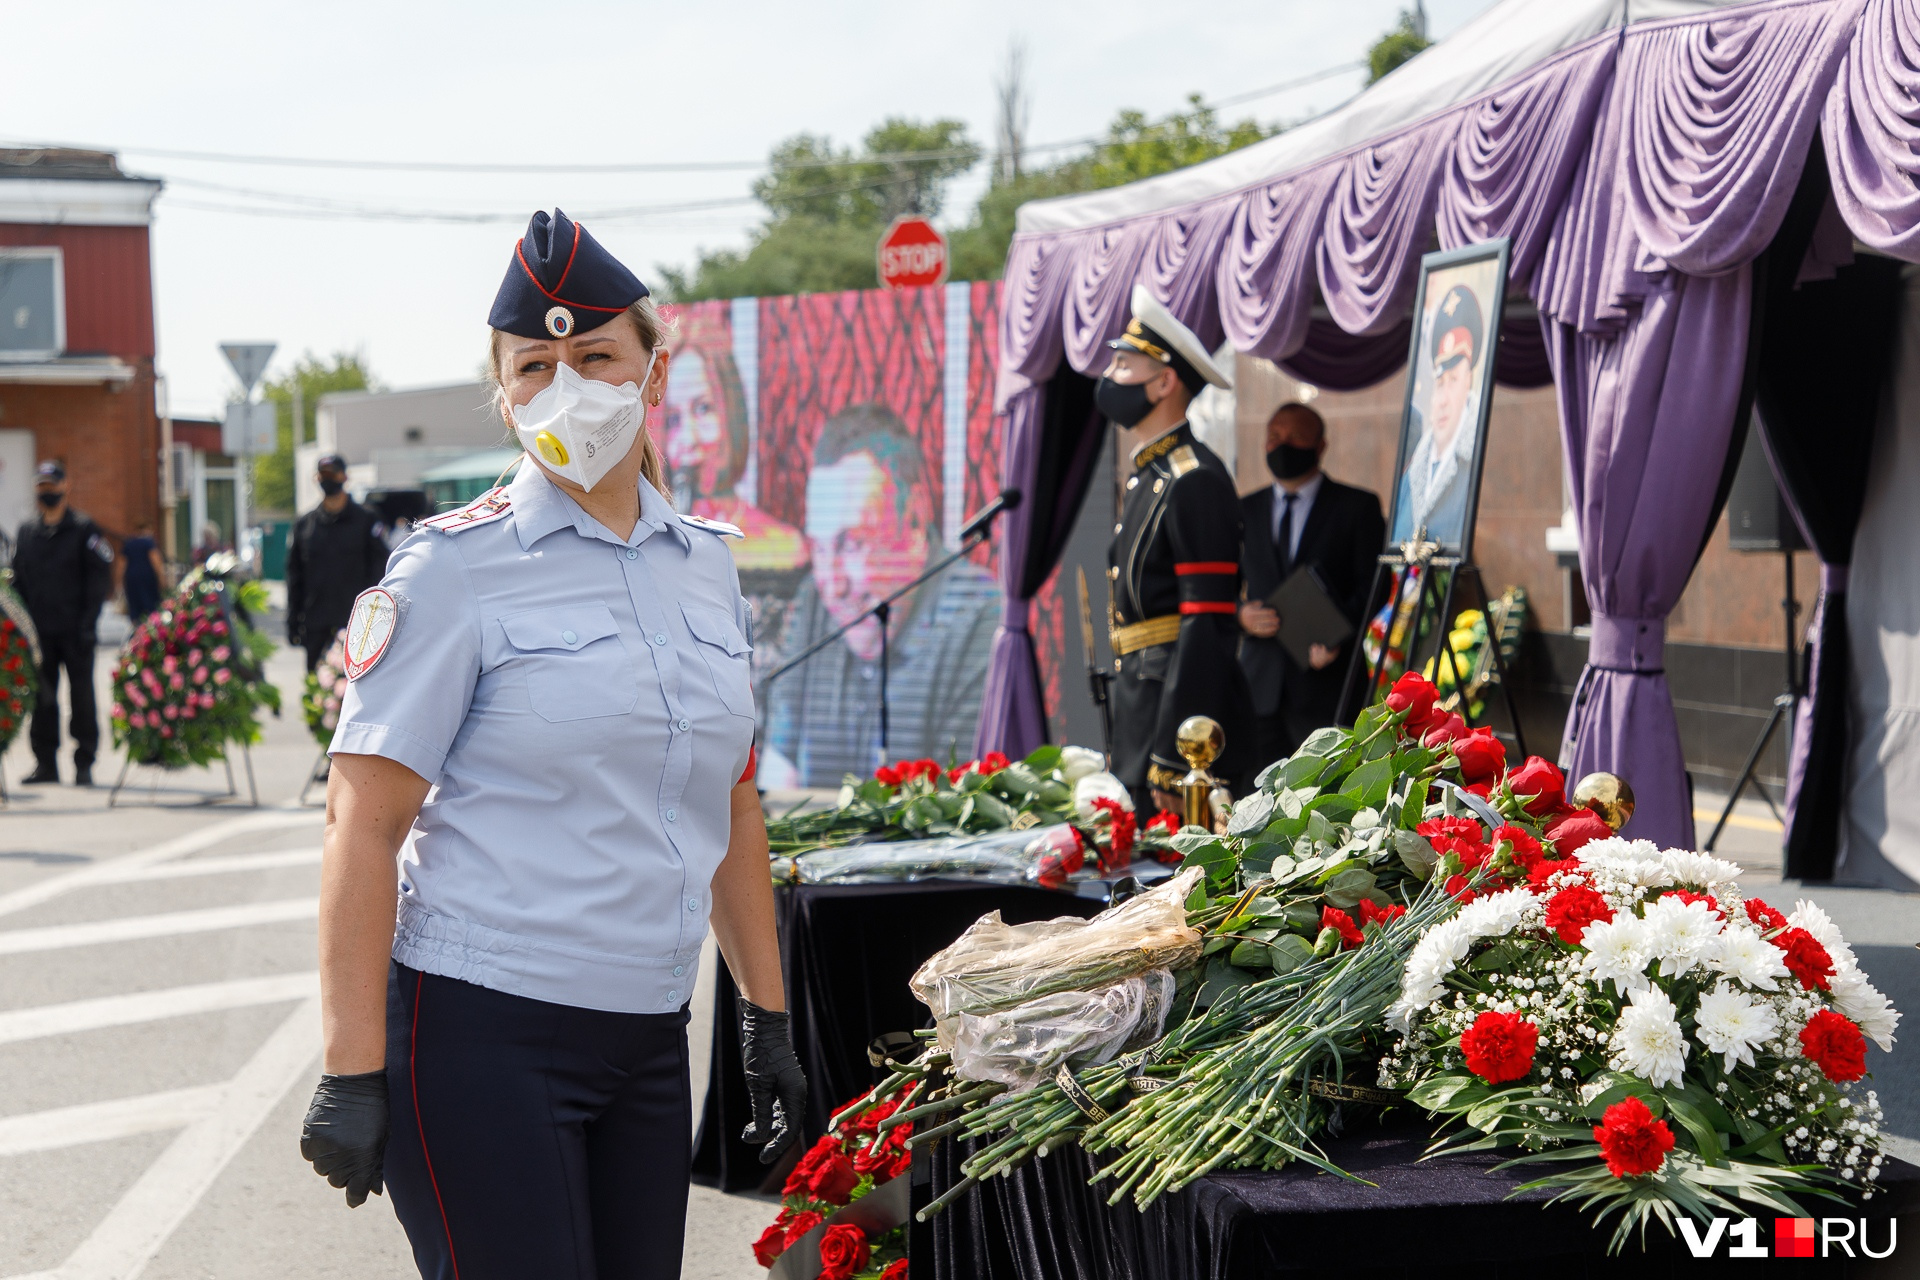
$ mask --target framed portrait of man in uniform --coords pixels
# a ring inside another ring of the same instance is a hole
[[[1395,472],[1397,476],[1389,520],[1390,542],[1397,545],[1421,533],[1447,556],[1470,558],[1492,391],[1494,354],[1498,343],[1509,260],[1509,240],[1502,239],[1424,256],[1416,299],[1407,386]]]

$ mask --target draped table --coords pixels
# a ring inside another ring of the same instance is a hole
[[[1615,1259],[1606,1255],[1613,1223],[1594,1231],[1587,1215],[1567,1203],[1546,1207],[1544,1191],[1508,1200],[1511,1190],[1538,1173],[1490,1171],[1503,1157],[1480,1152],[1416,1163],[1432,1126],[1409,1117],[1381,1121],[1368,1117],[1350,1122],[1346,1134],[1323,1142],[1331,1161],[1376,1186],[1361,1185],[1307,1167],[1212,1175],[1140,1212],[1129,1200],[1109,1207],[1112,1183],[1087,1184],[1095,1163],[1075,1146],[1034,1161],[1007,1178],[986,1180],[913,1232],[915,1273],[943,1280],[1230,1280],[1289,1276],[1371,1280],[1503,1280],[1514,1278],[1685,1280],[1753,1264],[1727,1258],[1724,1237],[1716,1261],[1697,1260],[1657,1223]],[[1844,1258],[1795,1260],[1794,1275],[1856,1278],[1912,1275],[1920,1242],[1920,1169],[1889,1157],[1881,1179],[1886,1194],[1858,1207],[1822,1206],[1814,1212],[1867,1220],[1873,1248],[1885,1249],[1889,1216],[1899,1216],[1899,1248],[1881,1264]],[[943,1141],[914,1157],[912,1199],[916,1210],[955,1184],[969,1145]],[[1774,1224],[1763,1218],[1758,1241],[1771,1249]],[[931,1255],[931,1272],[918,1270]]]
[[[1102,901],[1020,886],[930,880],[910,883],[776,886],[776,911],[795,1045],[810,1086],[805,1142],[822,1135],[833,1112],[881,1079],[867,1058],[867,1046],[875,1037],[930,1025],[929,1011],[914,998],[907,983],[919,966],[987,912],[999,910],[1008,923],[1024,923],[1067,915],[1092,916],[1105,907]],[[729,1192],[754,1190],[770,1179],[775,1191],[791,1161],[777,1165],[772,1176],[739,1136],[750,1116],[738,1039],[737,990],[723,963],[719,967],[709,1083],[693,1161],[694,1181]]]

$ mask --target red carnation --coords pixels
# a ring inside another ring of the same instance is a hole
[[[784,1212],[779,1220],[768,1226],[752,1247],[756,1261],[763,1267],[770,1268],[780,1253],[784,1251],[787,1222],[787,1216]]]
[[[874,775],[875,779],[884,785],[897,787],[902,781],[902,777],[896,768],[889,766],[882,766],[877,768]]]
[[[830,1134],[820,1138],[802,1157],[785,1181],[782,1191],[783,1196],[799,1194],[806,1190],[808,1179],[825,1160],[840,1150],[839,1141]]]
[[[1430,841],[1445,837],[1454,837],[1478,840],[1483,832],[1480,824],[1474,819],[1462,817],[1442,817],[1421,822],[1416,828],[1416,832]]]
[[[1436,748],[1465,737],[1468,731],[1465,719],[1455,712],[1438,715],[1430,722],[1421,737],[1422,746]]]
[[[1407,672],[1396,681],[1385,698],[1386,705],[1394,712],[1407,712],[1405,726],[1410,733],[1418,726],[1424,726],[1432,717],[1436,695],[1435,687],[1422,676],[1413,672]]]
[[[977,760],[953,767],[947,771],[949,781],[956,784],[967,774],[979,769],[981,763]]]
[[[1004,753],[996,750],[988,752],[979,762],[982,773],[989,774],[997,773],[1010,767],[1011,761]]]
[[[1787,918],[1780,912],[1762,900],[1752,896],[1744,902],[1749,921],[1763,932],[1769,932],[1787,927]]]
[[[1340,935],[1342,949],[1349,949],[1362,945],[1365,936],[1347,912],[1331,906],[1327,906],[1322,909],[1321,928],[1334,927]]]
[[[817,1166],[806,1180],[807,1190],[811,1198],[835,1205],[841,1205],[847,1202],[860,1177],[851,1160],[842,1152],[836,1150]]]
[[[1609,838],[1614,834],[1610,826],[1601,817],[1590,810],[1582,808],[1551,820],[1545,827],[1545,835],[1562,855],[1575,852],[1594,840]],[[1533,805],[1529,804],[1527,809],[1532,810]]]
[[[1505,781],[1516,796],[1527,797],[1523,806],[1528,813],[1539,816],[1552,812],[1564,802],[1564,776],[1558,767],[1540,756],[1529,756],[1523,765],[1509,772]]]
[[[1830,955],[1815,937],[1804,929],[1795,927],[1768,940],[1783,951],[1783,961],[1805,989],[1829,989],[1834,970]]]
[[[1601,894],[1587,886],[1577,885],[1560,890],[1547,903],[1545,922],[1548,928],[1553,929],[1564,943],[1580,944],[1586,928],[1593,923],[1612,921],[1615,913]]]
[[[1170,834],[1178,834],[1184,825],[1181,817],[1169,811],[1163,810],[1153,815],[1146,823],[1147,830],[1162,829]]]
[[[827,1229],[820,1242],[821,1280],[847,1280],[856,1273],[866,1268],[870,1255],[870,1246],[864,1232],[857,1226],[847,1223],[841,1223]]]
[[[1531,1070],[1538,1041],[1538,1030],[1535,1024],[1515,1014],[1487,1010],[1461,1035],[1461,1046],[1468,1069],[1491,1084],[1499,1084],[1523,1078]]]
[[[1710,894],[1695,893],[1690,891],[1678,891],[1670,895],[1685,903],[1703,902],[1711,913],[1724,918],[1725,913],[1715,897]]]
[[[1404,906],[1397,904],[1391,904],[1385,907],[1378,906],[1369,899],[1362,899],[1358,904],[1358,911],[1362,928],[1369,923],[1377,922],[1384,927],[1392,921],[1405,915],[1406,911]]]
[[[1665,1153],[1676,1145],[1673,1133],[1664,1121],[1655,1119],[1645,1103],[1636,1096],[1631,1096],[1605,1109],[1602,1125],[1593,1129],[1594,1138],[1599,1142],[1609,1170],[1617,1178],[1656,1172],[1664,1163]]]
[[[1537,892],[1545,891],[1551,878],[1558,873],[1577,870],[1580,864],[1577,858],[1545,859],[1529,868],[1527,877],[1529,885]]]
[[[881,1275],[880,1280],[908,1280],[909,1270],[909,1264],[908,1259],[903,1257],[895,1260],[888,1265]]]
[[[1468,886],[1468,878],[1464,875],[1457,874],[1449,877],[1445,883],[1445,891],[1463,904],[1470,903],[1476,899],[1478,894]]]
[[[813,1210],[804,1210],[794,1214],[789,1222],[783,1246],[784,1249],[791,1249],[810,1231],[824,1220],[823,1214]]]
[[[1134,813],[1116,800],[1104,797],[1098,797],[1092,800],[1092,806],[1098,812],[1109,814],[1110,826],[1109,834],[1112,857],[1116,865],[1124,862],[1130,854],[1136,839],[1137,823]]]
[[[1830,1080],[1843,1083],[1859,1080],[1865,1073],[1866,1040],[1857,1025],[1842,1015],[1832,1010],[1823,1010],[1814,1014],[1798,1035],[1805,1056],[1814,1062]]]
[[[1507,843],[1510,847],[1513,860],[1522,870],[1529,871],[1544,858],[1544,851],[1539,841],[1523,828],[1510,824],[1505,824],[1495,830],[1491,839],[1493,844]]]
[[[1485,784],[1497,779],[1505,768],[1506,756],[1505,749],[1490,727],[1481,726],[1462,737],[1454,739],[1452,745],[1464,782],[1470,784]]]

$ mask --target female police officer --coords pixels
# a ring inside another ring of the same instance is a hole
[[[763,823],[754,786],[746,611],[721,525],[674,513],[645,416],[664,396],[669,360],[646,286],[559,211],[535,213],[492,308],[491,362],[504,414],[531,458],[512,482],[461,510],[423,521],[354,609],[345,646],[350,687],[334,742],[319,912],[326,1071],[303,1130],[302,1151],[356,1205],[386,1181],[424,1277],[677,1277],[682,1250],[689,1152],[686,1004],[709,923],[741,991],[745,1058],[755,1106],[747,1136],[770,1162],[796,1138],[806,1093],[786,1024]]]

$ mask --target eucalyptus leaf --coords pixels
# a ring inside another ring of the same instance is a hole
[[[1356,812],[1350,824],[1357,831],[1378,829],[1382,826],[1383,820],[1380,809],[1376,807],[1364,807]]]
[[[1328,757],[1342,749],[1350,739],[1353,731],[1331,726],[1318,729],[1307,737],[1296,753],[1296,757],[1303,755],[1309,756]]]
[[[1056,779],[1048,778],[1043,780],[1036,794],[1038,799],[1044,804],[1055,807],[1064,806],[1072,799],[1072,788]]]
[[[1023,762],[1035,775],[1050,773],[1058,767],[1063,754],[1062,747],[1054,744],[1046,744],[1037,748],[1025,757]]]
[[[1257,791],[1234,803],[1226,834],[1235,837],[1245,837],[1264,828],[1275,808],[1275,797],[1271,792]]]
[[[1235,946],[1229,956],[1230,963],[1241,968],[1254,968],[1265,969],[1270,967],[1268,946],[1260,942],[1242,941]]]
[[[1360,807],[1352,795],[1344,793],[1322,795],[1313,801],[1312,810],[1315,816],[1324,818],[1330,823],[1345,823]],[[1330,834],[1325,839],[1332,839]]]
[[[1313,784],[1321,779],[1328,764],[1327,758],[1319,754],[1310,754],[1303,751],[1291,757],[1283,766],[1279,775],[1279,785],[1284,788],[1291,788]]]
[[[1277,881],[1285,882],[1291,880],[1297,873],[1297,864],[1294,859],[1284,854],[1274,857],[1266,873]]]
[[[1393,847],[1403,865],[1417,880],[1424,881],[1431,876],[1438,860],[1438,855],[1426,838],[1411,831],[1396,832],[1393,838]]]
[[[1214,956],[1206,962],[1205,976],[1197,998],[1197,1005],[1203,1007],[1208,1006],[1227,992],[1255,981],[1255,976],[1244,969],[1238,968],[1220,956]]]
[[[1361,807],[1376,808],[1385,802],[1395,776],[1391,759],[1377,758],[1369,761],[1354,771],[1342,788],[1342,794],[1356,801],[1356,810]]]
[[[1275,973],[1288,973],[1312,960],[1312,945],[1297,933],[1287,933],[1276,938],[1269,947],[1270,964]]]
[[[1000,828],[1010,828],[1017,811],[990,792],[982,791],[973,796],[976,814],[987,819]]]
[[[1328,815],[1316,809],[1309,817],[1305,834],[1316,843],[1330,843],[1333,839],[1333,824]]]
[[[1345,910],[1355,906],[1375,888],[1376,878],[1372,872],[1364,868],[1354,867],[1339,872],[1327,882],[1323,891],[1328,901]]]
[[[1023,763],[1015,763],[993,776],[993,789],[1004,795],[1020,799],[1024,799],[1033,795],[1039,790],[1040,778]]]

